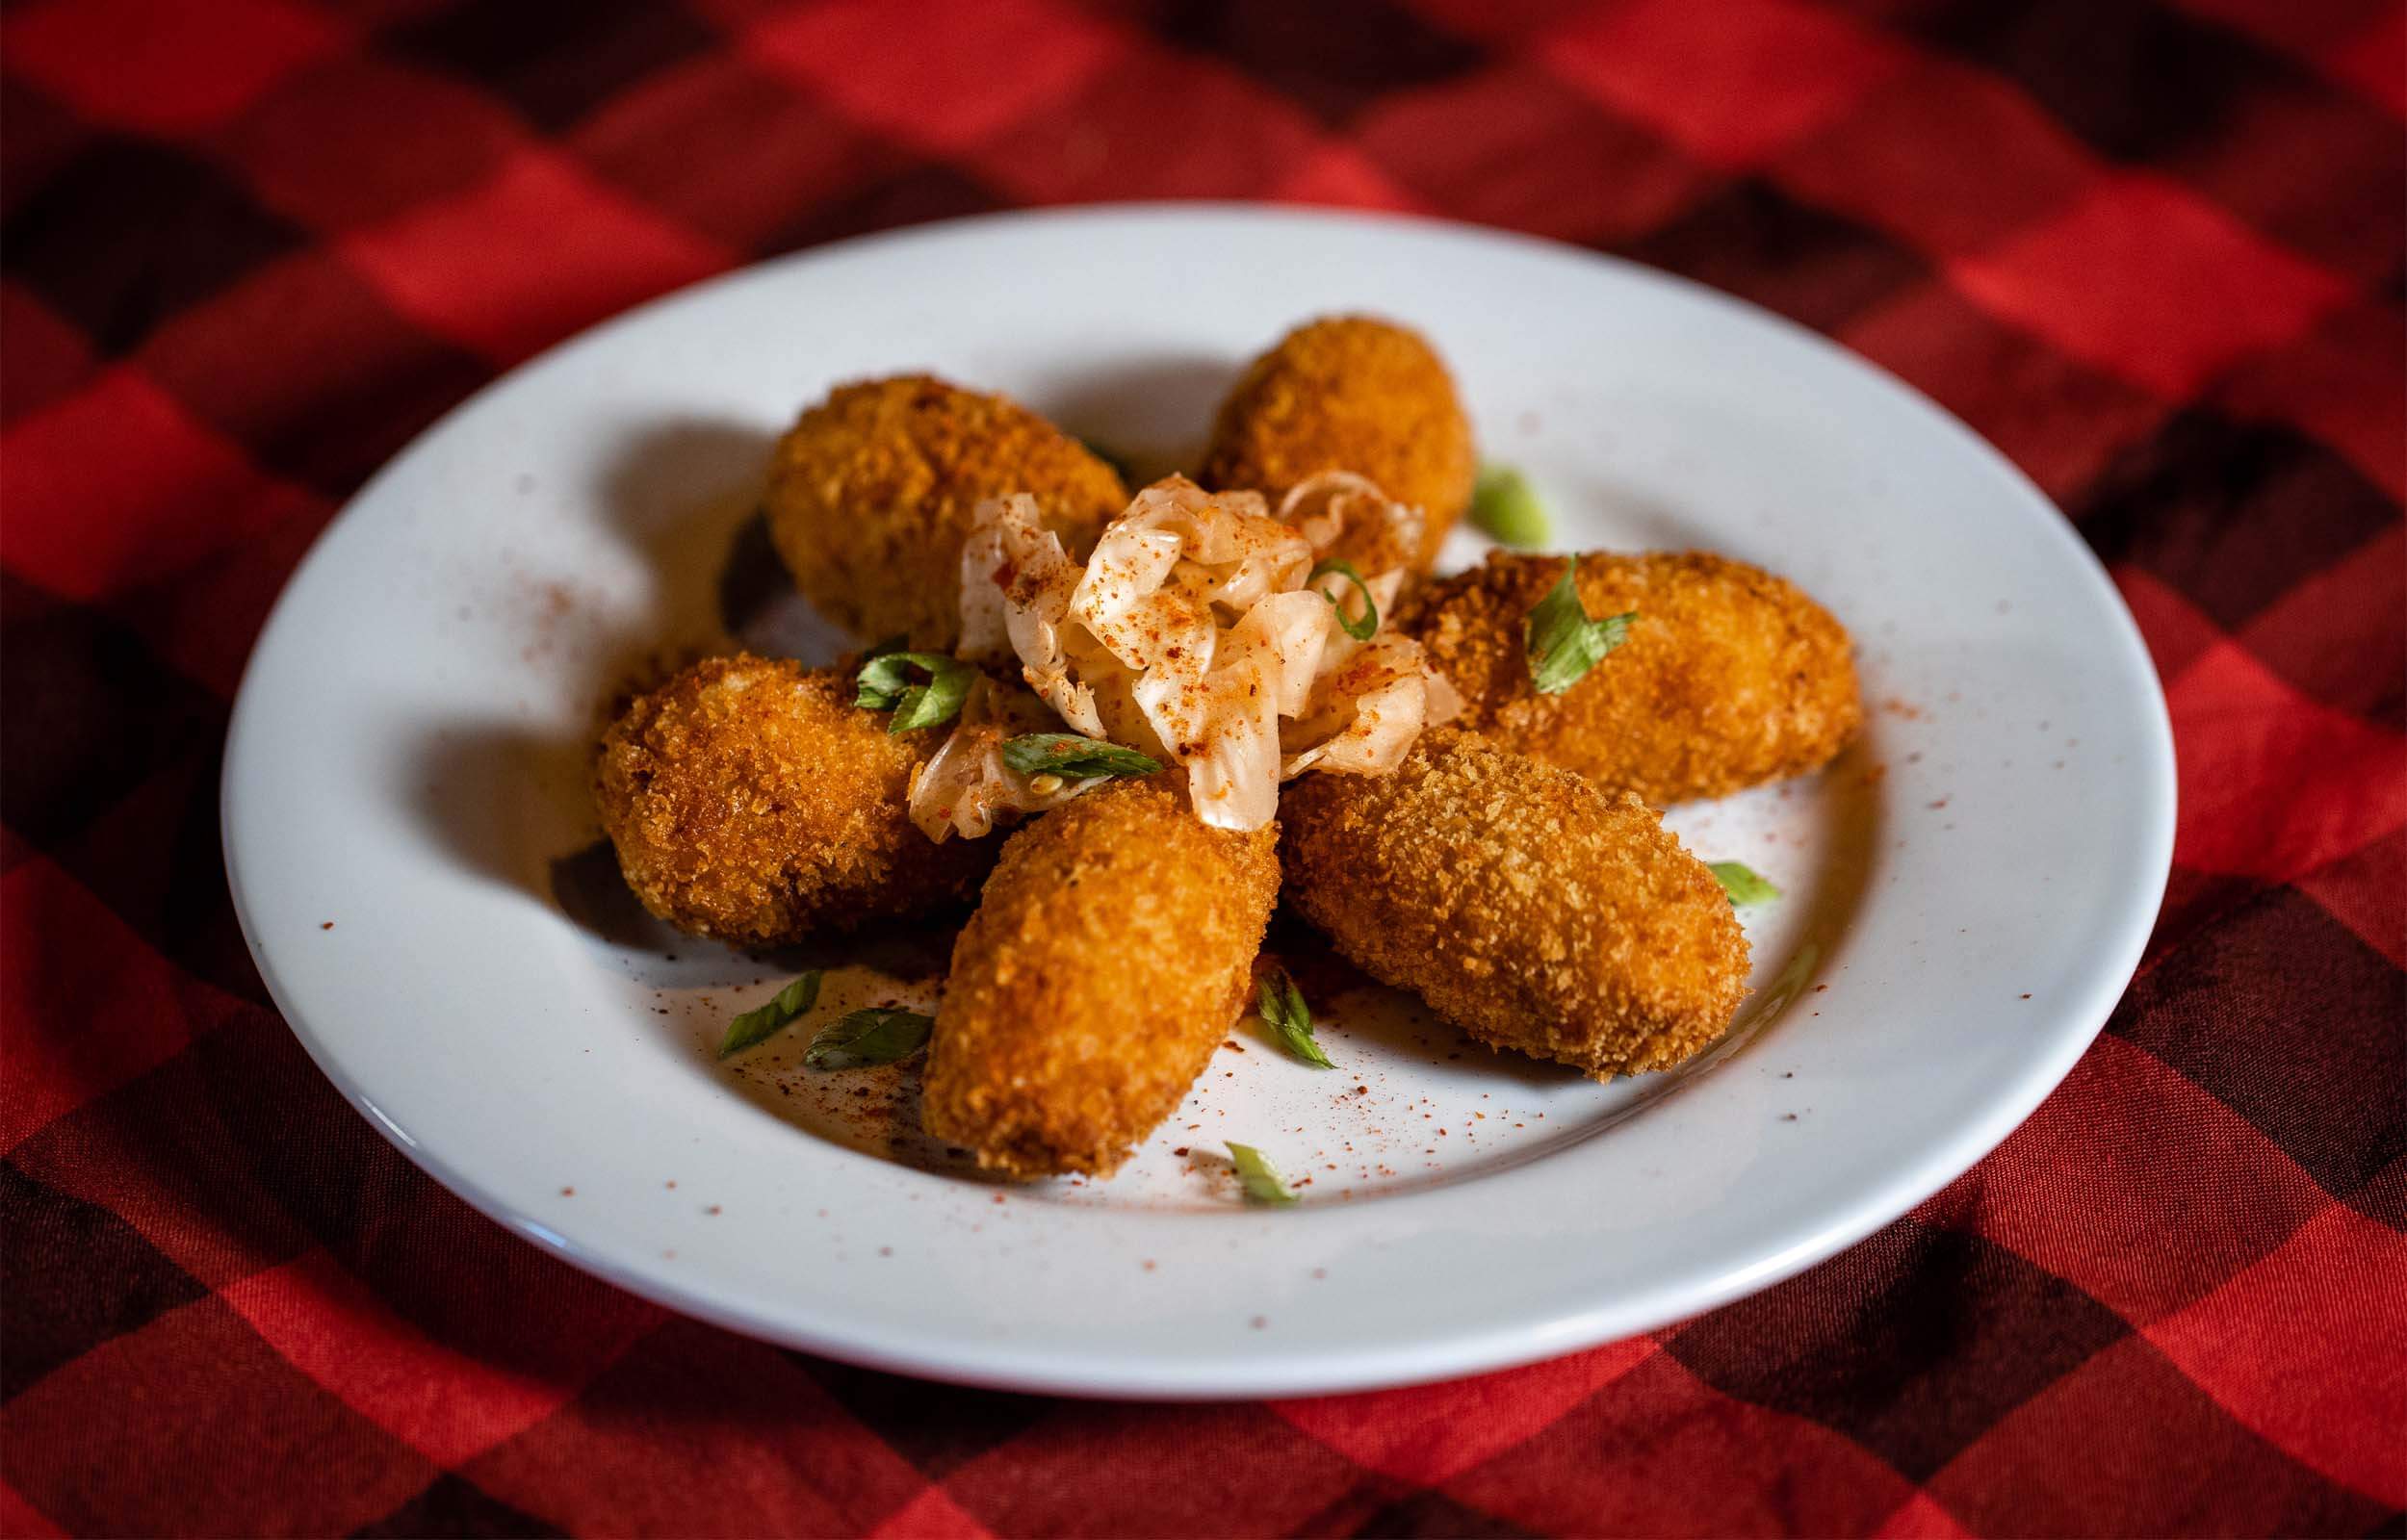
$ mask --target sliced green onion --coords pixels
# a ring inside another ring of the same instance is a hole
[[[1763,903],[1780,897],[1780,889],[1741,861],[1718,861],[1710,864],[1709,869],[1723,888],[1733,907]]]
[[[1294,1204],[1297,1198],[1272,1163],[1256,1147],[1229,1141],[1227,1145],[1245,1194],[1253,1202],[1275,1205]]]
[[[900,651],[870,657],[859,671],[856,706],[871,710],[895,710],[888,732],[897,733],[939,725],[957,714],[978,676],[977,669],[946,654]],[[910,676],[914,668],[930,676],[925,683],[915,682]]]
[[[815,1002],[822,980],[820,970],[812,970],[791,981],[764,1005],[731,1019],[718,1049],[718,1057],[722,1059],[769,1038],[810,1009]]]
[[[1335,1067],[1316,1041],[1310,1010],[1292,979],[1283,969],[1272,968],[1257,981],[1257,1013],[1283,1047],[1296,1059],[1319,1068]]]
[[[1025,777],[1049,772],[1070,781],[1100,777],[1140,777],[1153,775],[1163,769],[1160,762],[1134,750],[1105,741],[1067,732],[1043,732],[1019,735],[1003,743],[1001,756],[1007,768]]]
[[[1549,516],[1537,493],[1522,475],[1510,467],[1484,467],[1476,484],[1469,515],[1472,525],[1504,546],[1529,550],[1544,546],[1551,539]]]
[[[1577,557],[1568,560],[1562,580],[1530,612],[1525,623],[1525,645],[1534,686],[1540,694],[1561,694],[1575,685],[1595,664],[1625,641],[1635,610],[1597,621],[1589,618],[1578,595],[1575,580]]]
[[[1338,623],[1347,635],[1358,641],[1367,641],[1376,633],[1380,619],[1375,601],[1366,582],[1351,563],[1341,559],[1330,559],[1319,563],[1307,577],[1307,584],[1316,583],[1323,576],[1333,573],[1349,580],[1360,594],[1363,612],[1359,620],[1348,618],[1339,594],[1320,591],[1336,611]]]
[[[854,1011],[822,1028],[815,1034],[803,1059],[810,1068],[829,1070],[893,1063],[908,1056],[925,1043],[933,1025],[932,1016],[894,1008],[867,1008]]]

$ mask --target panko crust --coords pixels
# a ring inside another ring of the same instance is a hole
[[[1281,853],[1287,900],[1329,937],[1340,955],[1382,982],[1414,991],[1441,1014],[1483,1041],[1572,1065],[1600,1080],[1679,1065],[1725,1032],[1746,991],[1749,949],[1728,899],[1709,869],[1662,828],[1659,815],[1633,796],[1608,797],[1583,779],[1453,728],[1427,732],[1411,757],[1388,778],[1313,774],[1295,783],[1282,802]]]
[[[1276,826],[1243,833],[1205,826],[1177,795],[1150,783],[1123,782],[1089,793],[1013,834],[958,943],[933,1028],[921,1116],[928,1134],[974,1151],[980,1166],[1021,1179],[1073,1171],[1107,1176],[1178,1104],[1249,999],[1252,966],[1277,895]]]
[[[1459,723],[1542,761],[1579,772],[1607,792],[1630,791],[1658,806],[1719,795],[1818,769],[1844,749],[1861,726],[1862,713],[1850,636],[1835,619],[1792,583],[1747,564],[1705,552],[1580,556],[1578,590],[1592,618],[1636,611],[1626,641],[1563,695],[1540,696],[1532,685],[1523,634],[1526,616],[1561,579],[1565,556],[1495,552],[1482,566],[1429,584],[1402,623],[1465,702]]]
[[[996,859],[996,841],[931,841],[907,819],[906,791],[912,773],[942,742],[943,729],[890,736],[884,716],[855,707],[850,680],[835,670],[807,670],[791,661],[742,654],[701,660],[628,705],[602,738],[595,769],[595,800],[631,888],[653,914],[692,934],[753,949],[791,944],[820,930],[847,930],[865,921],[913,916],[968,899]]]
[[[1405,326],[1366,316],[1322,318],[1298,328],[1251,364],[1219,411],[1202,475],[1204,485],[1214,490],[1256,489],[1276,503],[1289,488],[1324,471],[1348,471],[1367,477],[1392,498],[1423,510],[1423,541],[1412,567],[1426,573],[1445,537],[1469,505],[1478,470],[1470,427],[1444,362],[1423,337]]]
[[[1129,497],[1115,470],[1041,417],[1003,396],[971,392],[928,375],[905,375],[843,385],[802,416],[777,446],[766,499],[771,540],[802,591],[825,616],[868,642],[903,634],[916,646],[948,651],[959,639],[959,554],[981,500],[1021,493],[1035,497],[1045,527],[1060,535],[1073,556],[1083,557],[1106,524],[1124,508]]]

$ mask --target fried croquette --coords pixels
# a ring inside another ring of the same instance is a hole
[[[1572,1065],[1596,1078],[1665,1068],[1692,1057],[1726,1030],[1746,990],[1749,951],[1729,901],[1709,869],[1662,828],[1659,815],[1633,796],[1609,797],[1581,778],[1456,729],[1434,729],[1391,777],[1315,775],[1294,783],[1282,801],[1281,854],[1287,898],[1348,960],[1382,982],[1415,991],[1435,1010],[1483,1041]]]
[[[1251,968],[1278,891],[1275,826],[1242,833],[1206,826],[1174,791],[1133,780],[1100,788],[1013,834],[952,956],[950,976],[937,1013],[924,1084],[922,1119],[928,1134],[972,1150],[981,1166],[1022,1179],[1068,1171],[1106,1175],[1178,1104],[1249,998]]]
[[[1445,365],[1422,336],[1400,325],[1363,316],[1317,320],[1295,330],[1250,365],[1219,411],[1203,473],[1204,484],[1217,490],[1252,488],[1277,502],[1287,491],[1320,472],[1345,471],[1365,476],[1392,498],[1422,510],[1422,540],[1412,565],[1424,572],[1470,502],[1477,468],[1470,427]]]
[[[1479,567],[1428,585],[1402,623],[1465,703],[1459,724],[1545,762],[1579,772],[1607,792],[1631,791],[1657,806],[1718,795],[1818,769],[1845,748],[1861,724],[1861,709],[1849,635],[1835,619],[1790,582],[1751,566],[1708,553],[1581,556],[1577,585],[1585,610],[1593,619],[1635,611],[1625,641],[1562,695],[1537,694],[1525,648],[1524,621],[1564,574],[1563,556],[1496,552]]]
[[[821,930],[843,930],[867,920],[911,916],[969,898],[995,860],[995,841],[931,841],[909,822],[905,791],[913,775],[944,739],[938,729],[890,736],[885,717],[854,706],[854,685],[840,672],[745,654],[697,662],[628,706],[602,738],[595,773],[596,801],[628,884],[651,913],[689,933],[754,949],[790,944]]]
[[[766,500],[771,539],[801,590],[825,616],[868,642],[902,635],[917,647],[949,650],[959,635],[959,554],[980,501],[1022,492],[1035,498],[1043,524],[1080,557],[1129,498],[1115,470],[1045,420],[1003,396],[970,392],[930,376],[907,375],[845,385],[804,415],[777,445]]]

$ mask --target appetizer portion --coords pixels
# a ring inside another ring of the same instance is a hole
[[[1249,1001],[1288,1060],[1332,1068],[1296,981],[1255,959],[1281,894],[1350,962],[1483,1040],[1606,1079],[1681,1065],[1727,1030],[1747,990],[1749,949],[1735,910],[1778,894],[1740,862],[1701,863],[1648,806],[1720,794],[1822,766],[1857,732],[1862,715],[1847,632],[1791,583],[1718,555],[1497,554],[1467,574],[1429,579],[1436,549],[1478,494],[1477,525],[1498,542],[1542,545],[1550,529],[1535,487],[1501,466],[1478,478],[1469,425],[1444,364],[1417,333],[1364,316],[1307,323],[1253,363],[1220,410],[1202,481],[1172,475],[1129,496],[1109,465],[1011,400],[914,374],[847,385],[806,413],[778,446],[767,501],[771,536],[800,587],[828,617],[880,645],[841,671],[738,654],[695,664],[626,706],[599,745],[595,795],[629,885],[653,913],[690,933],[760,951],[868,921],[922,915],[976,895],[932,1018],[887,1001],[819,1024],[802,1065],[824,1073],[925,1054],[922,1127],[1002,1176],[1108,1175],[1176,1109]],[[815,972],[727,1023],[721,1056],[747,1052],[812,1012]],[[1249,1202],[1296,1201],[1263,1150],[1229,1143]]]
[[[1388,321],[1360,316],[1323,319],[1299,327],[1252,363],[1220,409],[1201,477],[1212,489],[1255,489],[1275,501],[1314,475],[1340,471],[1368,478],[1389,497],[1419,510],[1424,521],[1411,571],[1424,574],[1471,499],[1477,469],[1470,426],[1443,360],[1418,333]]]
[[[1607,792],[1630,791],[1657,806],[1719,795],[1818,769],[1841,751],[1860,727],[1862,713],[1849,635],[1835,619],[1793,584],[1754,567],[1710,553],[1578,556],[1573,599],[1589,617],[1623,617],[1608,664],[1564,678],[1540,666],[1534,618],[1564,581],[1570,560],[1563,556],[1497,552],[1477,568],[1432,582],[1403,623],[1462,701],[1460,724],[1544,762],[1579,772]]]
[[[916,916],[969,898],[995,860],[992,843],[933,843],[912,826],[905,802],[911,778],[940,745],[934,732],[889,732],[887,721],[856,706],[857,685],[835,670],[807,671],[794,662],[741,654],[699,661],[628,705],[601,738],[594,778],[596,803],[630,886],[651,913],[688,933],[753,949],[792,944],[822,929],[846,930],[866,920]]]
[[[1014,493],[1032,499],[1038,522],[1081,556],[1128,497],[1113,469],[1035,413],[1001,396],[974,393],[926,375],[904,375],[843,386],[804,415],[778,444],[770,474],[766,509],[773,542],[801,590],[825,616],[867,641],[901,636],[918,645],[949,650],[958,635],[958,554],[981,501]]]
[[[1749,950],[1723,886],[1635,796],[1608,797],[1583,779],[1456,729],[1433,730],[1390,777],[1317,777],[1295,785],[1282,800],[1281,856],[1287,898],[1347,959],[1381,982],[1415,991],[1439,1014],[1485,1042],[1572,1065],[1598,1079],[1669,1067],[1693,1056],[1727,1029],[1746,991]]]
[[[981,1166],[1016,1178],[1074,1171],[1106,1176],[1178,1104],[1252,994],[1251,968],[1280,886],[1275,828],[1240,832],[1208,826],[1163,785],[1128,781],[1084,797],[1012,834],[954,953],[930,1043],[921,1108],[928,1133],[972,1151]]]

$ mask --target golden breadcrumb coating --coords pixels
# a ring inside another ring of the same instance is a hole
[[[776,447],[767,497],[770,536],[801,590],[825,616],[868,642],[902,634],[918,647],[948,651],[958,638],[959,556],[979,501],[1022,492],[1036,498],[1044,526],[1059,534],[1074,557],[1083,558],[1105,524],[1125,507],[1129,496],[1112,468],[1039,416],[1002,396],[972,393],[929,376],[906,375],[844,385],[804,415]]]
[[[1636,611],[1626,641],[1562,695],[1540,696],[1532,685],[1524,630],[1527,615],[1562,578],[1564,556],[1496,552],[1481,567],[1429,584],[1402,623],[1465,702],[1459,724],[1548,763],[1578,771],[1608,792],[1629,790],[1658,806],[1726,793],[1817,769],[1838,754],[1857,732],[1862,715],[1849,635],[1836,620],[1790,582],[1751,566],[1708,553],[1581,556],[1577,582],[1583,604],[1592,619]]]
[[[1277,894],[1276,826],[1241,833],[1205,826],[1178,795],[1148,781],[1100,787],[1011,834],[971,922],[957,940],[932,1037],[921,1112],[927,1133],[974,1151],[981,1166],[1022,1179],[1068,1171],[1107,1175],[1180,1101],[1249,999],[1253,964]]]
[[[944,728],[890,736],[885,716],[854,706],[855,685],[837,670],[807,671],[793,661],[740,654],[697,662],[629,705],[603,735],[595,774],[596,802],[630,886],[652,913],[689,933],[754,949],[791,944],[821,929],[843,930],[864,921],[919,914],[970,897],[996,858],[996,840],[931,842],[909,822],[905,792],[911,775],[943,742]]]
[[[1572,1065],[1599,1079],[1671,1066],[1695,1055],[1726,1030],[1746,991],[1749,950],[1728,899],[1709,869],[1662,828],[1659,815],[1634,797],[1609,798],[1584,780],[1456,729],[1436,729],[1392,776],[1311,775],[1292,784],[1281,804],[1281,854],[1287,900],[1329,937],[1339,954],[1380,981],[1415,991],[1435,1010],[1483,1041]]]
[[[1477,470],[1471,431],[1443,361],[1420,335],[1400,325],[1363,316],[1321,319],[1298,328],[1251,364],[1219,411],[1201,479],[1212,490],[1255,488],[1276,502],[1292,486],[1323,471],[1350,471],[1373,480],[1390,497],[1422,509],[1423,542],[1413,566],[1427,572],[1446,535],[1469,505]]]

